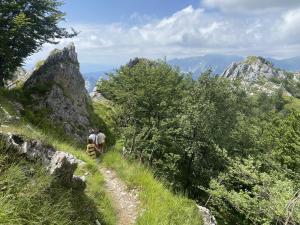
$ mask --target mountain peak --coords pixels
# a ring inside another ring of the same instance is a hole
[[[279,78],[284,76],[284,71],[281,70],[274,67],[272,63],[262,57],[253,56],[249,56],[244,60],[240,62],[235,62],[230,65],[223,73],[222,76],[231,79],[242,79],[247,82],[256,81],[262,78],[266,78],[268,79],[274,77],[275,77]]]

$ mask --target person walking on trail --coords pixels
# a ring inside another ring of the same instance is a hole
[[[93,143],[94,144],[96,144],[96,139],[97,137],[94,129],[91,129],[89,130],[88,143],[90,139]]]
[[[96,142],[97,136],[94,130],[95,129],[91,129],[90,131],[89,129],[89,135],[87,141],[87,145],[86,152],[89,156],[93,158],[97,158],[97,157],[99,154],[99,150],[97,149]]]
[[[96,137],[96,146],[99,150],[100,154],[103,154],[104,152],[104,148],[106,136],[101,130],[102,129],[99,129],[97,134]]]
[[[89,156],[95,159],[97,158],[97,151],[96,146],[92,139],[88,139],[88,142],[86,152]]]

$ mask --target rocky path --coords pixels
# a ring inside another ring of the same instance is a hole
[[[137,190],[129,190],[124,182],[118,178],[115,172],[109,169],[105,168],[101,168],[100,170],[103,175],[105,180],[105,184],[107,191],[110,195],[113,201],[114,206],[116,210],[117,216],[117,225],[128,225],[135,224],[136,219],[138,215],[138,209],[139,203],[138,198],[138,194]]]

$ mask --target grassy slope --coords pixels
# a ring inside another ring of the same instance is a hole
[[[49,177],[40,165],[27,162],[24,159],[15,161],[11,163],[6,163],[2,160],[11,157],[11,153],[4,152],[5,148],[0,146],[0,182],[0,190],[3,181],[15,187],[20,187],[14,193],[0,191],[0,201],[4,203],[0,208],[0,224],[90,224],[94,224],[96,218],[103,224],[112,225],[116,223],[115,213],[109,198],[105,193],[103,184],[104,182],[103,178],[98,171],[98,167],[95,162],[86,155],[82,147],[72,143],[69,139],[47,126],[42,129],[36,127],[28,122],[28,118],[21,117],[21,120],[9,123],[4,123],[9,127],[0,127],[0,131],[7,133],[8,132],[17,133],[27,138],[38,139],[53,146],[59,150],[71,153],[80,159],[86,162],[85,166],[77,169],[76,174],[81,175],[88,173],[87,180],[87,188],[84,194],[81,195],[60,187],[58,191],[59,195],[53,192],[46,191],[50,183],[51,177]],[[0,105],[12,116],[16,116],[14,105],[7,99],[6,95],[0,92]],[[43,171],[43,174],[37,175],[33,177],[26,177],[23,171],[24,163],[28,168],[31,164],[38,171]],[[23,185],[18,181],[20,180],[29,187],[26,192],[21,188]],[[4,112],[0,108],[0,118],[4,118]],[[1,168],[5,164],[8,169],[3,172]],[[10,196],[17,196],[20,194],[22,198],[11,198]],[[0,125],[4,122],[0,119]],[[57,188],[53,187],[50,189],[54,190]],[[25,213],[16,213],[22,211]]]
[[[173,194],[160,182],[156,180],[150,170],[147,169],[138,163],[133,161],[128,161],[122,157],[118,149],[120,149],[120,143],[118,143],[116,149],[105,154],[103,159],[103,163],[106,167],[114,169],[120,177],[123,180],[127,183],[129,187],[138,187],[140,194],[139,196],[142,203],[142,207],[145,211],[138,217],[137,224],[140,225],[202,225],[202,219],[196,206],[195,202],[184,197]]]
[[[37,171],[41,171],[34,178],[30,177],[24,178],[28,186],[25,198],[17,198],[12,201],[9,200],[9,193],[0,191],[0,200],[5,203],[0,208],[0,224],[26,224],[25,218],[32,224],[94,224],[96,216],[102,224],[112,225],[116,223],[115,213],[110,200],[106,194],[103,185],[104,181],[102,176],[98,171],[98,166],[95,161],[89,158],[85,153],[82,147],[75,144],[55,130],[48,126],[40,126],[39,128],[29,123],[27,114],[19,121],[9,124],[9,127],[1,127],[0,131],[17,133],[22,135],[27,138],[38,139],[53,146],[59,150],[71,153],[78,158],[86,162],[85,166],[77,169],[76,174],[81,175],[88,173],[87,182],[87,189],[83,195],[79,195],[70,191],[60,187],[57,189],[58,195],[53,192],[46,192],[46,187],[48,187],[51,179],[40,165],[34,165]],[[113,151],[107,154],[104,158],[105,166],[112,167],[129,186],[138,186],[140,190],[140,196],[142,203],[142,208],[147,210],[139,216],[137,224],[163,225],[166,224],[189,224],[202,224],[200,216],[194,202],[182,197],[174,195],[169,191],[160,183],[154,179],[152,174],[142,166],[136,163],[129,162],[121,158],[120,153]],[[18,183],[20,177],[25,177],[22,173],[23,164],[32,165],[23,160],[18,163],[12,163],[8,167],[12,169],[7,170],[8,175],[0,172],[1,181],[3,177],[16,186],[23,186]],[[112,118],[113,110],[105,103],[95,103],[93,107],[95,111],[106,123],[111,128],[115,129],[115,122]],[[14,106],[8,100],[6,95],[0,94],[0,105],[13,116],[15,113]],[[20,188],[13,195],[23,194],[24,189]],[[22,210],[27,214],[21,213],[10,214],[15,211],[22,212]],[[1,152],[4,158],[8,156]],[[14,100],[14,96],[7,96]],[[42,207],[39,207],[41,202],[43,202]],[[34,189],[36,185],[40,189]],[[35,186],[30,185],[32,182]],[[0,111],[0,115],[4,113]],[[29,210],[24,210],[24,207]]]

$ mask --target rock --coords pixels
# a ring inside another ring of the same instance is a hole
[[[49,172],[49,174],[55,177],[55,182],[56,182],[66,187],[75,189],[83,191],[86,186],[84,177],[80,177],[74,176],[74,172],[76,169],[79,163],[84,163],[69,153],[58,151],[54,148],[52,146],[43,144],[41,141],[35,140],[24,140],[21,136],[14,134],[6,134],[0,133],[0,138],[4,139],[9,146],[18,151],[18,153],[24,155],[28,160],[33,161],[40,161],[46,168]]]
[[[284,76],[284,71],[274,68],[272,64],[268,61],[265,59],[261,57],[249,56],[246,60],[239,62],[235,62],[230,65],[223,73],[221,76],[224,77],[231,79],[235,79],[240,78],[244,81],[249,82],[257,81],[262,78],[268,78],[266,79],[275,78],[283,78]]]
[[[74,189],[79,191],[83,191],[86,187],[86,180],[85,176],[80,176],[82,177],[77,176],[73,176],[72,183],[73,190]]]
[[[72,187],[73,181],[73,176],[75,169],[76,171],[77,165],[76,158],[73,156],[67,153],[63,152],[55,152],[53,156],[51,158],[48,168],[50,175],[52,175],[56,177],[57,181],[67,187]]]
[[[198,208],[203,218],[204,225],[217,225],[217,222],[215,218],[211,213],[210,210],[204,207],[197,205]]]
[[[284,83],[286,83],[285,80],[288,76],[293,76],[294,82],[299,82],[298,75],[296,74],[289,73],[283,70],[273,67],[272,63],[261,57],[250,56],[246,60],[239,62],[234,62],[225,70],[221,76],[229,79],[234,80],[238,79],[245,88],[248,93],[252,95],[256,93],[263,92],[270,95],[279,90],[282,89],[286,95],[291,96],[292,94],[285,87]]]
[[[54,50],[40,67],[36,69],[28,80],[24,83],[24,89],[31,93],[34,102],[32,105],[34,111],[38,111],[45,108],[49,113],[49,119],[55,124],[64,128],[64,131],[69,135],[81,142],[85,141],[86,136],[91,125],[89,118],[89,108],[91,104],[91,99],[85,87],[85,82],[80,72],[74,44],[71,44],[62,50]]]
[[[9,80],[6,81],[5,87],[9,89],[12,89],[22,85],[30,76],[30,73],[29,73],[24,69],[20,67],[16,71]]]
[[[97,88],[96,86],[90,94],[90,98],[91,97],[93,101],[99,101],[106,100],[103,96],[97,89]]]

